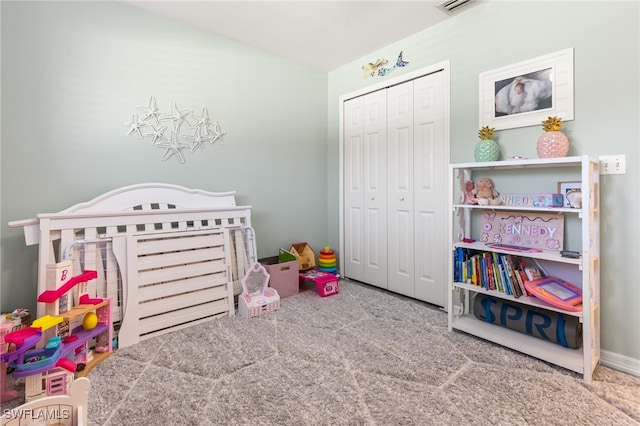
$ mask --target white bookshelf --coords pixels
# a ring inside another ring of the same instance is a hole
[[[449,233],[452,237],[451,249],[449,254],[448,323],[449,331],[457,330],[476,336],[582,374],[585,381],[591,381],[592,373],[600,358],[600,328],[599,287],[600,264],[599,251],[599,178],[598,161],[585,156],[545,159],[519,160],[450,164],[450,207]],[[465,282],[454,282],[454,252],[459,247],[480,252],[492,252],[515,255],[520,258],[533,259],[546,265],[553,271],[552,275],[564,279],[581,288],[583,298],[582,311],[567,311],[551,305],[535,297],[523,295],[517,298],[497,290],[491,290]],[[570,239],[576,247],[570,249],[579,252],[580,258],[561,257],[559,251],[517,252],[489,247],[480,237],[482,233],[473,217],[487,210],[559,214],[564,221],[571,220],[574,225],[564,228],[565,240]],[[577,318],[581,325],[581,345],[575,349],[565,347],[558,343],[479,319],[473,313],[473,300],[478,295],[486,295],[499,300],[527,308],[539,309],[564,316]],[[583,199],[581,208],[559,207],[505,206],[484,206],[464,204],[462,182],[480,177],[491,177],[498,189],[502,180],[517,179],[527,183],[523,187],[529,195],[540,193],[556,193],[556,188],[549,185],[556,173],[560,176],[557,180],[566,180],[567,176],[581,184]],[[508,175],[502,174],[506,170],[511,170]],[[462,238],[474,240],[464,242]]]

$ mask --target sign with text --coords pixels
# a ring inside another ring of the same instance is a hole
[[[564,224],[564,217],[559,214],[550,214],[542,213],[538,214],[517,212],[499,211],[487,211],[483,211],[481,240],[486,243],[501,243],[544,250],[559,251],[563,250]]]

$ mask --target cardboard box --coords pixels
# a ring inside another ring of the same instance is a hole
[[[296,260],[285,262],[278,262],[278,256],[274,256],[258,260],[265,268],[270,275],[269,286],[276,289],[281,298],[284,298],[299,293],[298,274],[298,261]]]
[[[316,266],[315,258],[315,254],[309,244],[305,242],[297,243],[292,245],[289,251],[296,257],[299,263],[299,270],[304,271],[312,269]]]

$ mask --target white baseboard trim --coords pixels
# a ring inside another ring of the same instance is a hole
[[[604,350],[601,350],[600,355],[600,364],[625,373],[640,377],[640,360]]]

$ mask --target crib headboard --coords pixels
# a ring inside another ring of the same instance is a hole
[[[113,317],[117,327],[119,347],[132,345],[142,339],[200,323],[224,315],[234,315],[233,282],[240,279],[250,264],[256,260],[255,240],[251,226],[251,206],[236,206],[234,192],[215,193],[163,183],[149,183],[123,187],[70,207],[58,213],[38,214],[37,219],[9,222],[11,227],[24,227],[26,245],[39,244],[38,281],[38,294],[49,289],[46,277],[48,265],[64,260],[72,260],[75,274],[88,269],[98,271],[98,279],[89,282],[89,292],[96,297],[110,297],[118,303],[113,303]],[[38,317],[45,315],[45,307],[41,302],[38,306]]]

